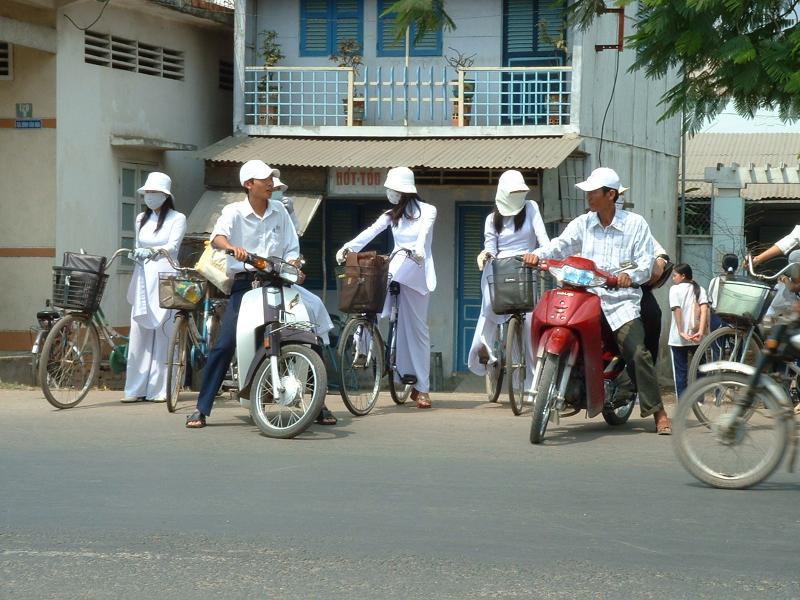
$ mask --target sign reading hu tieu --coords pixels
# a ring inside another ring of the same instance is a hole
[[[328,183],[328,194],[332,196],[385,196],[385,189],[383,185],[386,177],[387,169],[376,169],[352,167],[353,168],[329,168]]]

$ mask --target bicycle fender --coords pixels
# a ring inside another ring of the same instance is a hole
[[[715,372],[731,372],[740,374],[751,377],[755,374],[756,370],[753,366],[733,361],[716,361],[699,366],[700,371],[705,374],[712,374]],[[782,387],[770,376],[764,375],[761,379],[762,383],[769,393],[773,395],[781,404],[791,407],[792,405],[788,396]]]

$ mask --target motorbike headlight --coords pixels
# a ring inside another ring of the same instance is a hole
[[[285,280],[294,283],[299,280],[299,270],[295,267],[287,263],[282,263],[280,270],[280,277]]]

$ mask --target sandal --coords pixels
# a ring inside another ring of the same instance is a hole
[[[194,413],[186,418],[186,428],[202,428],[206,426],[206,415],[205,415],[199,411],[195,411]]]
[[[431,408],[431,404],[429,394],[422,392],[418,392],[415,399],[416,403],[416,407],[419,409],[427,409]]]
[[[667,417],[663,417],[662,419],[656,422],[656,433],[659,435],[672,435],[671,423],[671,419]]]
[[[337,425],[338,420],[330,410],[323,406],[319,414],[316,419],[316,423],[323,425]]]

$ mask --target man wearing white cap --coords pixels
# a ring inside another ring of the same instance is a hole
[[[272,256],[280,257],[299,266],[299,243],[297,233],[282,202],[270,201],[275,180],[280,173],[260,160],[249,160],[240,168],[240,182],[247,192],[246,199],[225,206],[211,233],[211,243],[216,249],[233,251],[234,257],[228,257],[228,272],[234,274],[234,282],[220,328],[220,333],[206,363],[196,411],[187,418],[186,426],[190,428],[203,428],[212,409],[214,398],[222,383],[235,350],[236,324],[243,294],[252,288],[254,277],[252,271],[246,271],[242,262],[250,253],[265,257]],[[317,333],[327,344],[327,333],[333,326],[320,300],[306,290],[296,286],[316,325]],[[317,421],[326,424],[335,424],[336,418],[324,407]]]
[[[645,220],[641,216],[615,207],[620,187],[619,175],[612,169],[602,167],[594,170],[586,181],[577,184],[578,188],[586,192],[590,212],[576,218],[568,224],[563,233],[548,244],[525,256],[525,264],[536,265],[540,258],[562,258],[577,254],[594,261],[598,268],[609,271],[617,270],[624,261],[633,261],[637,265],[635,269],[623,272],[618,277],[619,289],[590,288],[600,297],[604,326],[613,331],[631,377],[636,383],[642,416],[654,415],[657,433],[668,436],[671,432],[671,423],[663,406],[652,356],[645,346],[644,328],[640,316],[641,289],[631,287],[632,283],[643,284],[650,278],[655,252],[653,237]]]

